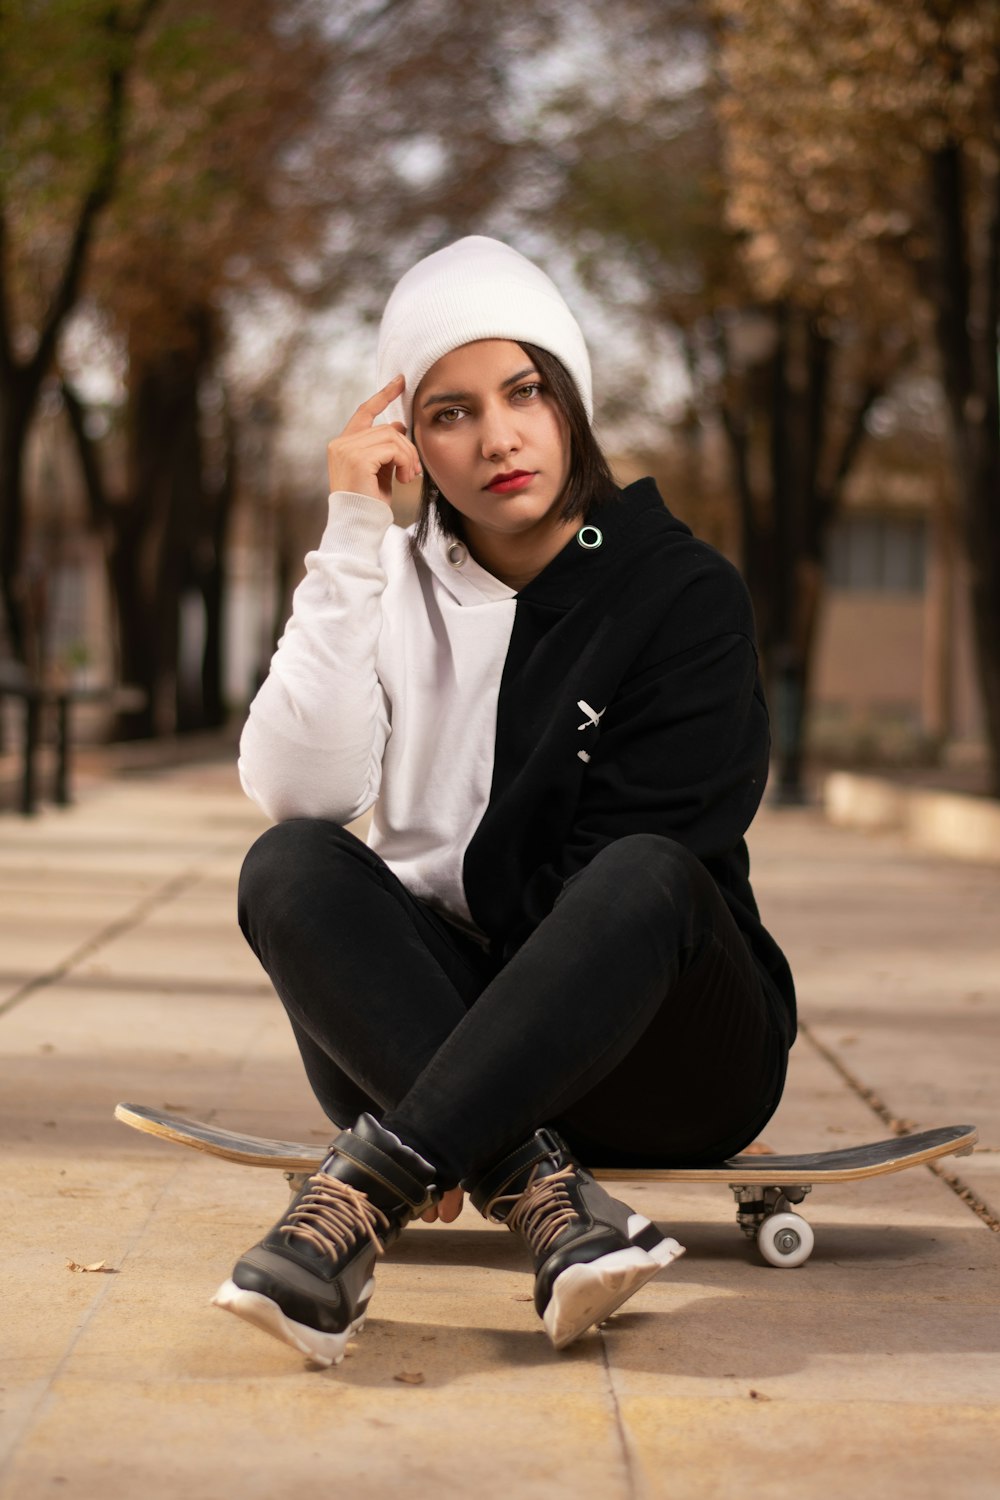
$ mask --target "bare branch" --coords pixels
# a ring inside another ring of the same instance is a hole
[[[108,524],[109,501],[97,446],[86,430],[86,414],[84,406],[78,395],[65,378],[60,376],[60,388],[70,429],[80,464],[88,510],[92,526],[99,535],[103,535]]]
[[[717,315],[713,314],[707,321],[710,341],[723,371],[723,390],[718,397],[717,408],[729,446],[743,536],[747,552],[758,545],[760,528],[750,471],[750,443],[745,410],[739,412],[735,402],[724,393],[726,387],[732,385],[732,372],[729,346],[724,329]],[[750,560],[748,556],[744,561],[744,567],[749,566]]]
[[[358,45],[386,19],[395,12],[405,7],[407,0],[384,0],[383,4],[370,14],[360,17],[346,32],[343,40],[349,48]]]
[[[163,0],[144,0],[134,18],[126,23],[116,5],[107,11],[104,23],[109,39],[110,61],[106,82],[107,91],[104,118],[104,145],[88,190],[82,202],[64,267],[44,318],[37,346],[28,367],[31,380],[40,382],[51,364],[62,325],[77,300],[86,260],[98,217],[113,195],[124,152],[125,124],[128,80],[138,40]],[[119,44],[123,39],[131,43],[126,53]]]

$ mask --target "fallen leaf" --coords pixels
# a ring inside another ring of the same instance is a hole
[[[425,1377],[422,1372],[410,1372],[404,1371],[393,1375],[394,1381],[409,1385],[423,1385]]]
[[[755,1401],[766,1402],[772,1400],[772,1398],[764,1393],[751,1389],[749,1393],[750,1398]]]
[[[66,1261],[66,1268],[74,1272],[116,1274],[116,1268],[109,1267],[105,1261],[101,1261],[88,1264],[80,1264],[71,1259]]]
[[[758,1140],[747,1146],[742,1154],[750,1156],[769,1156],[775,1154],[774,1149],[762,1141]]]
[[[515,1294],[511,1299],[518,1302],[533,1302],[534,1299],[533,1294]]]

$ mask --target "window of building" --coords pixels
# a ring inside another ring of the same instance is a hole
[[[907,593],[918,593],[924,590],[926,572],[927,526],[924,518],[859,514],[841,517],[831,532],[827,566],[827,577],[831,587],[844,590]]]

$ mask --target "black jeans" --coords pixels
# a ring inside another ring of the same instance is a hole
[[[247,855],[240,882],[240,924],[287,1010],[312,1089],[330,1119],[343,1127],[366,1109],[437,1167],[443,1187],[473,1176],[544,1124],[555,1126],[588,1166],[693,1164],[732,1154],[753,1139],[777,1106],[784,1080],[787,1050],[780,1018],[718,889],[699,861],[679,844],[658,835],[629,835],[607,847],[566,884],[552,912],[502,968],[470,937],[410,895],[379,857],[340,825],[317,819],[294,819],[268,829]]]

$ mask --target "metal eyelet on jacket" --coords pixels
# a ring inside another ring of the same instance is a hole
[[[603,534],[600,529],[592,525],[585,525],[578,531],[576,539],[579,545],[587,550],[593,550],[600,547],[603,543]]]
[[[462,567],[467,560],[468,556],[467,550],[463,544],[454,541],[447,549],[446,555],[449,562],[452,566],[458,568]]]

